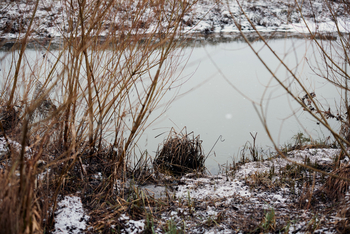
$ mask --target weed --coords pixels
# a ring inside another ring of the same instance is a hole
[[[254,136],[251,132],[250,134],[253,139],[253,143],[249,148],[250,154],[253,159],[253,161],[257,161],[259,160],[259,156],[258,151],[256,145],[256,138],[258,133],[256,132]]]
[[[258,155],[264,150],[258,148],[256,145],[256,138],[258,133],[257,132],[253,135],[250,131],[250,134],[253,139],[253,143],[247,141],[240,152],[240,154],[241,162],[244,163],[249,161],[248,157],[246,157],[246,151],[248,151],[250,158],[254,161],[260,161],[258,160],[262,159],[262,155]]]
[[[306,144],[312,141],[310,139],[309,137],[305,137],[304,135],[305,134],[300,132],[296,134],[293,138],[295,140],[294,145],[295,149],[300,149]]]
[[[208,227],[218,226],[224,219],[225,217],[225,212],[223,211],[224,212],[220,212],[215,216],[209,216],[205,222],[203,223]]]
[[[261,226],[265,233],[266,232],[270,230],[274,230],[275,228],[276,223],[275,216],[275,211],[272,207],[270,211],[266,213],[265,217]]]
[[[317,214],[314,214],[312,218],[307,224],[307,230],[311,232],[312,233],[317,229],[318,229],[319,226],[322,220],[322,219],[319,218]]]
[[[184,233],[180,230],[178,230],[175,222],[173,219],[169,219],[171,220],[167,220],[166,223],[164,230],[165,233],[168,234],[177,234]]]
[[[274,208],[272,208],[267,212],[265,212],[265,215],[258,228],[254,230],[254,232],[261,231],[264,233],[267,233],[271,231],[275,231],[276,225],[276,221],[275,212]]]
[[[194,212],[195,208],[195,204],[193,200],[192,200],[190,195],[190,191],[188,191],[187,196],[187,204],[189,211],[189,213],[193,214],[192,213]]]
[[[146,217],[145,226],[144,233],[147,234],[154,234],[156,233],[155,230],[154,224],[153,217],[152,215],[146,212]]]
[[[289,221],[286,226],[285,226],[280,230],[284,233],[289,233],[290,225],[291,227],[291,222]]]

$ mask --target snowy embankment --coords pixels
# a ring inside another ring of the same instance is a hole
[[[172,207],[161,214],[161,222],[165,223],[170,222],[184,224],[188,233],[244,233],[249,230],[249,225],[261,228],[268,214],[273,211],[274,227],[287,233],[307,232],[311,230],[316,233],[337,233],[335,224],[345,220],[344,218],[339,216],[338,209],[328,209],[329,204],[319,199],[315,194],[322,191],[323,182],[321,175],[295,167],[289,162],[279,157],[263,161],[246,163],[239,166],[235,169],[222,174],[210,176],[201,176],[187,175],[181,179],[180,185],[176,186],[174,195],[176,199]],[[340,149],[305,149],[292,151],[287,154],[288,159],[299,163],[321,167],[332,167],[336,158],[340,154]],[[293,179],[298,180],[300,185],[296,181],[294,186],[282,181],[289,180],[283,173],[293,173],[294,170],[304,175],[294,175]],[[128,228],[136,233],[141,232],[140,223],[145,224],[146,220],[139,220],[134,227],[133,222],[128,222]],[[305,183],[309,180],[314,181],[311,189]],[[163,233],[161,229],[157,229],[156,233]],[[300,182],[300,178],[304,178],[305,182]],[[314,220],[315,215],[321,217]],[[342,163],[348,162],[347,158]],[[247,230],[242,229],[246,225]],[[315,220],[318,225],[313,224]]]
[[[333,11],[337,13],[337,25],[334,21],[332,14],[326,4],[331,3],[320,0],[312,1],[306,1],[301,5],[297,6],[294,0],[288,0],[282,1],[278,0],[264,1],[266,0],[245,1],[241,1],[241,6],[238,5],[236,1],[229,1],[228,5],[207,0],[201,0],[192,6],[191,12],[185,15],[182,20],[182,31],[188,33],[198,33],[209,34],[214,33],[225,35],[240,32],[233,20],[235,19],[239,27],[245,32],[250,32],[254,31],[249,21],[253,22],[257,29],[262,32],[283,32],[306,33],[312,32],[327,33],[336,32],[338,27],[340,32],[349,32],[350,19],[346,16],[343,4],[335,2],[331,2]],[[74,22],[78,22],[78,11],[68,11],[64,1],[42,0],[39,5],[32,28],[32,37],[37,38],[59,38],[68,33],[70,26],[67,19],[71,18]],[[35,1],[27,3],[27,1],[5,2],[0,3],[0,39],[4,39],[11,40],[23,37],[31,19]],[[137,10],[137,0],[126,10],[118,12],[118,7],[113,8],[116,13],[114,18],[103,22],[103,29],[99,32],[99,36],[103,36],[107,34],[112,25],[127,26],[132,24],[133,16]],[[150,6],[143,13],[141,17],[147,19],[158,13]],[[145,33],[150,33],[156,28],[155,23],[151,23],[141,30]],[[241,7],[244,10],[245,14],[241,11]],[[309,29],[305,26],[306,21]],[[301,13],[304,18],[305,23],[301,16]],[[297,9],[301,7],[301,12]],[[164,27],[168,23],[164,22]]]
[[[180,224],[186,227],[187,233],[228,233],[237,232],[234,227],[243,228],[242,224],[247,223],[247,231],[251,227],[261,227],[260,220],[266,219],[266,214],[274,214],[275,228],[288,227],[285,231],[288,233],[303,232],[310,230],[310,222],[314,219],[316,214],[322,217],[312,231],[333,233],[337,232],[334,223],[345,221],[344,217],[339,216],[339,209],[314,195],[321,190],[325,180],[321,175],[296,167],[282,158],[276,157],[264,161],[244,163],[228,170],[224,173],[216,175],[204,175],[198,176],[190,174],[181,178],[178,185],[173,185],[174,191],[172,205],[161,213],[155,232],[164,233],[159,227],[171,222],[177,225]],[[80,198],[76,195],[63,197],[59,203],[55,215],[54,233],[91,233],[92,229],[89,229],[87,224],[89,217],[84,209]],[[339,149],[307,149],[291,151],[286,155],[289,159],[299,163],[305,163],[321,168],[333,167],[336,157],[341,153]],[[140,233],[145,229],[146,219],[134,220],[126,213],[121,213],[118,222],[123,225],[120,233]],[[7,155],[9,148],[4,138],[0,138],[0,144],[1,158]],[[162,194],[155,194],[142,187],[139,187],[152,196],[164,197],[164,189]],[[20,143],[11,140],[11,148],[19,150]],[[313,185],[311,191],[307,181],[311,181]],[[165,188],[161,186],[155,186],[150,190],[157,191],[156,187]],[[117,230],[121,228],[112,226],[111,230]],[[31,150],[27,149],[27,155],[31,155]],[[347,158],[340,163],[348,163]],[[293,175],[290,179],[286,173]],[[312,209],[307,208],[311,205],[312,198]],[[347,193],[345,199],[350,198]]]
[[[218,176],[196,179],[186,179],[187,186],[180,186],[176,196],[187,197],[189,191],[192,198],[203,199],[207,198],[212,199],[218,199],[228,197],[237,194],[241,196],[248,197],[252,196],[252,195],[248,186],[244,186],[243,180],[257,174],[262,174],[268,172],[274,167],[274,173],[278,173],[282,167],[284,168],[291,163],[281,157],[269,160],[246,163],[240,166],[238,170],[234,172],[232,177],[232,173],[228,172],[227,175],[222,174]],[[304,150],[296,150],[288,153],[288,158],[293,161],[299,163],[304,164],[307,158],[308,163],[320,165],[331,165],[334,161],[335,156],[339,154],[341,150],[335,149],[306,149]],[[274,193],[271,197],[275,197]],[[222,178],[220,179],[214,179],[216,178]]]
[[[323,213],[327,205],[321,201],[316,202],[311,209],[307,208],[310,206],[309,199],[319,199],[317,198],[312,198],[313,194],[322,191],[323,182],[320,181],[321,175],[313,173],[312,171],[306,172],[307,177],[315,182],[311,190],[304,185],[292,187],[288,183],[280,182],[288,179],[284,174],[294,170],[291,163],[280,157],[276,157],[268,160],[256,162],[251,162],[240,165],[236,170],[229,170],[225,173],[213,176],[198,178],[191,178],[185,177],[181,180],[184,184],[177,187],[176,197],[185,201],[189,199],[198,204],[191,207],[193,211],[187,208],[181,207],[175,208],[173,212],[164,215],[163,218],[181,221],[182,216],[178,214],[193,215],[202,220],[206,220],[211,219],[216,220],[222,215],[225,219],[213,227],[204,228],[197,225],[195,219],[189,219],[186,224],[192,228],[190,233],[227,233],[238,232],[231,227],[241,227],[239,222],[243,222],[252,217],[255,222],[260,219],[266,219],[266,214],[271,211],[281,220],[275,222],[276,226],[286,226],[285,233],[307,232],[310,228],[309,224],[315,214],[320,215],[323,219],[313,231],[316,233],[321,232],[335,233],[334,223],[343,219],[337,215],[337,211],[332,211],[329,213]],[[318,167],[332,167],[337,156],[339,156],[340,150],[336,149],[307,149],[291,151],[287,155],[288,159],[298,163],[317,166]],[[341,163],[348,163],[347,158]],[[286,222],[282,217],[288,217]],[[295,219],[294,222],[287,221]],[[302,168],[300,173],[304,173]],[[257,222],[257,226],[262,225]]]
[[[167,222],[184,223],[188,233],[228,233],[237,232],[231,227],[240,227],[243,220],[253,217],[257,220],[263,218],[266,213],[273,210],[278,217],[286,217],[295,222],[289,223],[283,219],[279,224],[288,227],[287,233],[304,232],[310,229],[309,222],[314,218],[315,212],[322,216],[322,226],[321,221],[318,227],[313,230],[317,233],[321,232],[335,233],[334,223],[340,222],[343,218],[337,216],[336,212],[325,215],[320,209],[325,208],[324,203],[314,207],[315,211],[307,209],[295,209],[295,205],[303,194],[302,188],[293,188],[286,186],[279,187],[279,186],[264,189],[260,186],[253,186],[248,182],[260,176],[264,177],[264,173],[269,173],[273,167],[274,169],[272,182],[281,180],[279,175],[281,171],[286,170],[287,161],[280,158],[275,158],[260,162],[254,162],[246,163],[238,167],[236,171],[229,171],[225,174],[194,178],[190,176],[186,176],[181,179],[181,185],[176,186],[174,205],[169,209],[162,213],[160,222],[167,223]],[[288,158],[294,161],[301,163],[307,162],[313,165],[332,165],[336,157],[341,152],[337,149],[307,149],[303,150],[298,150],[288,153]],[[122,233],[141,233],[144,229],[146,224],[146,220],[134,220],[126,214],[122,214],[119,219],[119,222],[124,224],[124,230],[121,230]],[[56,218],[59,226],[63,229],[62,224],[67,216],[62,215]],[[56,213],[69,211],[73,207],[63,206]],[[323,184],[316,182],[313,192],[319,190]],[[218,223],[214,225],[207,225],[208,219]],[[163,233],[163,229],[155,228],[156,233]],[[222,214],[226,219],[218,221]],[[82,217],[81,212],[77,212],[76,216]],[[68,221],[66,228],[73,226]],[[307,204],[307,198],[304,202]]]

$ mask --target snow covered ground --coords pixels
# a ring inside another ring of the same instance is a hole
[[[309,197],[301,202],[305,187],[301,186],[290,187],[290,184],[279,183],[284,179],[284,173],[288,170],[293,171],[290,167],[291,163],[279,157],[271,159],[257,162],[251,162],[240,165],[237,170],[218,175],[199,178],[182,178],[184,184],[177,187],[176,197],[186,200],[190,199],[197,202],[198,206],[195,209],[195,214],[205,220],[209,218],[216,219],[221,212],[225,212],[225,220],[214,227],[203,230],[191,220],[187,223],[194,226],[190,233],[225,233],[232,233],[234,227],[238,217],[243,216],[242,220],[251,216],[259,219],[254,212],[263,212],[262,216],[266,215],[272,209],[278,217],[289,216],[290,221],[294,219],[294,223],[290,223],[280,220],[280,225],[288,226],[287,233],[307,232],[310,228],[308,223],[317,212],[318,208],[308,209],[295,209],[295,203],[302,203],[307,206]],[[336,157],[341,153],[338,149],[307,149],[303,150],[295,150],[288,153],[287,157],[295,162],[322,167],[333,166]],[[335,233],[337,232],[332,224],[338,219],[336,212],[326,218],[326,214],[321,213],[323,225],[313,230],[316,233]],[[314,176],[315,180],[315,185],[311,194],[322,190],[323,183],[317,182],[320,175]],[[312,172],[307,172],[309,179],[314,177]],[[182,217],[170,216],[168,214],[167,218],[179,219]],[[324,208],[327,206],[321,202],[316,205]],[[345,159],[342,163],[347,163],[349,159]]]
[[[281,173],[287,169],[288,163],[281,158],[278,157],[261,162],[250,162],[241,165],[237,168],[226,173],[217,175],[195,177],[189,175],[182,178],[180,185],[176,186],[174,196],[173,206],[163,211],[155,229],[155,233],[165,233],[159,226],[172,222],[180,229],[182,225],[187,233],[245,233],[244,229],[238,230],[234,228],[242,227],[242,221],[249,225],[263,226],[257,220],[266,220],[267,214],[273,214],[275,228],[281,229],[281,225],[287,233],[306,233],[311,230],[315,233],[336,233],[335,224],[347,219],[338,215],[336,210],[324,212],[329,209],[326,203],[318,202],[312,209],[296,207],[300,202],[303,192],[303,187],[293,189],[287,185],[283,186],[272,186],[281,179]],[[336,149],[306,149],[304,150],[296,150],[288,153],[288,158],[300,163],[306,162],[310,165],[331,166],[340,151]],[[72,224],[72,220],[85,220],[82,211],[74,212],[82,205],[77,205],[79,198],[75,198],[75,204],[69,207],[68,202],[74,197],[67,197],[60,203],[60,207],[56,213],[63,214],[56,217],[57,223],[55,227],[62,230],[66,227],[81,227],[81,223]],[[146,223],[144,219],[134,220],[127,214],[122,214],[118,221],[124,225],[123,233],[141,233],[145,228]],[[270,173],[273,164],[274,169],[272,183],[267,186],[267,182],[262,186],[251,181],[260,178],[265,178],[266,173]],[[311,194],[321,189],[322,183],[316,182]],[[302,203],[307,206],[309,197]],[[312,179],[313,172],[307,172]],[[268,233],[274,229],[266,229]],[[319,175],[313,178],[320,179]],[[347,159],[341,163],[347,163]],[[67,219],[69,213],[71,218]],[[111,228],[117,230],[113,225]]]
[[[216,175],[202,175],[198,176],[191,174],[185,176],[178,180],[178,185],[173,185],[172,199],[172,205],[160,212],[154,226],[155,233],[166,233],[161,227],[173,222],[177,229],[184,228],[186,233],[243,233],[253,227],[266,228],[267,233],[275,228],[290,233],[302,232],[306,233],[310,231],[317,233],[336,233],[340,222],[347,222],[347,217],[343,214],[349,207],[350,193],[345,194],[344,203],[340,203],[340,209],[333,203],[320,198],[319,194],[322,190],[326,178],[321,175],[294,165],[280,157],[274,157],[264,161],[243,163],[230,168],[226,172]],[[84,208],[79,194],[64,196],[59,202],[55,214],[55,224],[53,233],[93,233],[92,227],[88,225],[89,215]],[[326,171],[332,168],[336,158],[340,153],[339,149],[316,148],[312,149],[306,148],[302,150],[296,150],[289,152],[286,156],[291,160],[313,166]],[[145,228],[147,224],[145,219],[133,219],[127,212],[119,215],[118,223],[124,225],[120,227],[111,226],[112,230],[119,230],[123,233],[141,233]],[[152,196],[168,199],[164,194],[164,187],[158,185],[138,187]],[[4,139],[0,137],[0,150],[3,156],[9,151]],[[272,215],[273,221],[270,228],[263,225],[268,219],[268,215]],[[10,141],[11,146],[19,146],[18,142]],[[346,158],[340,162],[345,165],[350,161]],[[160,193],[154,195],[153,191]],[[246,226],[246,230],[241,228]]]
[[[80,197],[74,196],[65,196],[58,204],[58,208],[55,213],[56,217],[55,220],[56,220],[54,229],[53,234],[66,233],[73,234],[84,233],[84,231],[87,227],[86,222],[89,218],[89,216],[85,214],[82,203]]]
[[[350,19],[346,16],[343,4],[332,1],[324,1],[320,0],[310,1],[300,1],[300,5],[296,5],[294,0],[263,0],[239,1],[248,18],[243,13],[236,1],[228,1],[228,4],[224,3],[216,3],[210,0],[199,0],[193,7],[190,13],[186,14],[182,20],[183,32],[192,33],[201,33],[208,34],[212,33],[227,34],[237,33],[239,31],[234,22],[233,17],[244,32],[254,31],[248,19],[252,21],[260,32],[284,32],[305,33],[309,32],[297,9],[300,7],[303,16],[312,32],[331,33],[336,31],[336,26],[339,27],[340,32],[349,32]],[[69,27],[68,18],[72,17],[77,20],[78,12],[67,12],[64,1],[41,0],[34,20],[33,31],[33,37],[38,38],[44,38],[61,37],[66,34]],[[32,16],[35,1],[25,3],[29,1],[2,1],[0,4],[0,38],[10,40],[23,36]],[[134,1],[134,4],[125,12],[118,12],[115,18],[103,23],[104,26],[121,24],[126,25],[131,25],[133,12],[137,11],[137,5],[138,1]],[[149,5],[149,9],[145,10],[142,17],[146,18],[155,13]],[[332,8],[336,14],[337,20],[337,26],[333,19],[332,14],[326,3],[331,3]],[[145,33],[152,31],[155,25],[151,23],[143,29]],[[100,36],[104,36],[107,32],[107,30],[100,32]]]

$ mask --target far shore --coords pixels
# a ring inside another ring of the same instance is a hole
[[[238,41],[245,42],[245,40],[240,32],[215,33],[208,33],[210,34],[202,33],[189,33],[183,34],[176,39],[181,43],[182,46],[191,47],[201,46],[220,43],[228,43],[234,41]],[[266,40],[270,40],[290,38],[310,39],[335,40],[337,39],[337,33],[331,33],[327,32],[323,33],[317,33],[316,36],[308,33],[286,32],[273,31],[267,32],[259,32],[259,34],[254,31],[245,31],[244,34],[250,42],[259,41],[261,36]],[[29,49],[40,49],[40,47],[47,49],[48,48],[51,50],[57,50],[63,45],[64,41],[63,37],[41,37],[39,38],[35,37],[28,40],[26,47]],[[0,51],[7,51],[15,49],[16,50],[21,48],[22,43],[21,38],[17,39],[10,39],[0,38]],[[139,36],[138,40],[141,42],[150,35],[146,34],[142,37]],[[106,39],[106,37],[101,36],[98,38],[100,42],[104,42]],[[115,40],[118,42],[118,39]]]

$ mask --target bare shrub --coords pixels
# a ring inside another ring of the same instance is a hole
[[[54,214],[59,198],[68,193],[73,193],[79,190],[84,193],[84,201],[92,209],[105,209],[105,200],[116,201],[115,196],[122,190],[120,181],[126,181],[129,162],[138,139],[145,129],[148,118],[174,81],[172,77],[181,61],[181,49],[174,39],[181,36],[181,23],[184,14],[189,11],[193,3],[185,1],[99,1],[95,0],[81,1],[61,1],[62,10],[68,14],[56,25],[65,25],[61,30],[61,39],[57,50],[52,50],[51,40],[44,44],[33,44],[40,49],[34,63],[26,50],[38,18],[36,12],[41,1],[26,1],[31,10],[27,22],[23,27],[24,34],[9,51],[3,61],[8,61],[6,75],[3,71],[0,102],[2,106],[1,123],[3,127],[2,134],[18,141],[21,146],[15,156],[10,154],[8,166],[4,167],[6,183],[1,183],[0,191],[7,191],[6,187],[16,170],[20,174],[15,178],[18,190],[14,189],[0,197],[0,205],[12,206],[1,211],[0,220],[11,217],[12,221],[8,222],[9,228],[14,233],[22,233],[35,229],[36,224],[41,229],[50,230],[54,223]],[[9,133],[17,123],[20,129],[15,137]],[[102,175],[102,182],[93,178],[99,171]],[[31,158],[26,156],[26,146],[32,150]],[[36,178],[42,178],[36,183],[38,188],[34,189]],[[20,108],[20,116],[16,111],[15,106]],[[12,203],[2,204],[7,199]],[[33,214],[42,217],[34,219]],[[38,210],[32,208],[39,204]],[[111,19],[118,19],[111,23]],[[49,24],[55,26],[55,22]],[[0,225],[6,226],[5,222]]]

